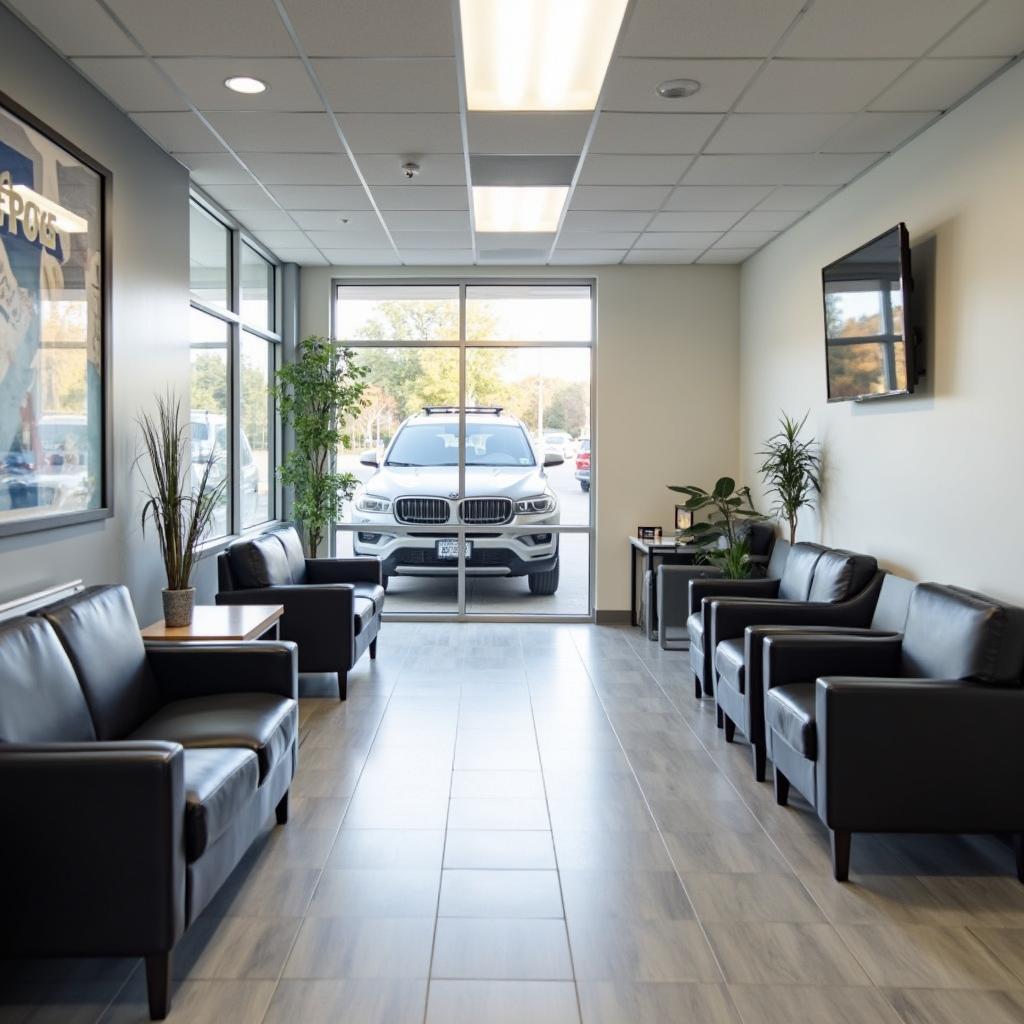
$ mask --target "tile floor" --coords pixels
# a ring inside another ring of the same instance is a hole
[[[694,702],[682,653],[665,654],[630,629],[546,625],[386,624],[377,663],[353,673],[347,705],[325,696],[302,701],[302,745],[289,826],[269,829],[178,948],[172,1021],[196,1024],[762,1024],[800,1020],[857,1024],[1006,1024],[1024,1021],[1024,888],[1011,878],[1010,852],[995,839],[856,837],[849,885],[831,881],[826,834],[804,807],[776,808],[770,785],[754,783],[746,744],[725,745],[708,702]],[[0,1022],[140,1022],[146,1020],[143,972],[136,961],[11,962],[0,967]]]

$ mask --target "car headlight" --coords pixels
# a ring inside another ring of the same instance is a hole
[[[358,511],[370,513],[388,513],[391,509],[392,502],[388,499],[370,494],[364,494],[356,500],[356,507]]]
[[[516,502],[516,510],[518,514],[539,514],[548,513],[554,511],[557,506],[555,498],[550,495],[540,495]]]

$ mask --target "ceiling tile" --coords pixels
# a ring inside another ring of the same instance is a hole
[[[315,57],[377,57],[454,56],[454,44],[451,0],[389,0],[385,8],[376,0],[345,0],[344,6],[322,0],[285,0],[286,9],[307,53]]]
[[[383,229],[378,225],[376,230],[353,230],[307,231],[309,240],[322,250],[331,249],[394,249]]]
[[[410,160],[419,164],[420,169],[414,180],[417,186],[465,186],[465,162],[462,154],[407,154],[360,154],[359,166],[369,185],[403,185],[409,182],[401,168],[403,164]]]
[[[750,209],[772,192],[771,186],[708,186],[682,186],[675,189],[665,205],[665,210],[722,211],[744,211]]]
[[[506,249],[497,249],[491,252],[480,251],[478,255],[478,264],[496,267],[505,265],[528,266],[535,266],[544,264],[548,255],[547,248],[531,249]]]
[[[309,245],[310,239],[301,231],[294,229],[290,230],[266,230],[254,231],[256,238],[265,245],[275,251],[278,246],[285,248],[301,248]]]
[[[573,154],[581,151],[591,118],[591,113],[565,112],[475,112],[468,115],[469,152],[476,154]]]
[[[650,213],[643,212],[576,211],[570,210],[566,212],[563,224],[563,230],[574,231],[643,231],[650,219]]]
[[[618,113],[601,113],[589,151],[596,153],[697,154],[721,119],[717,114],[682,114]]]
[[[298,225],[286,212],[276,209],[274,210],[251,210],[240,212],[235,215],[242,225],[252,231],[269,230],[294,230]]]
[[[379,216],[371,210],[358,210],[292,209],[291,214],[296,225],[307,231],[328,230],[337,230],[354,231],[359,230],[372,231],[380,227]]]
[[[628,264],[667,264],[671,265],[682,264],[690,264],[694,262],[703,250],[699,249],[692,250],[672,249],[648,249],[644,250],[634,249],[626,255],[624,262]]]
[[[331,153],[324,154],[314,153],[303,154],[289,153],[258,153],[241,150],[239,156],[264,184],[271,185],[358,185],[358,178],[347,155]]]
[[[452,114],[408,114],[390,113],[370,114],[346,113],[339,116],[339,121],[347,139],[354,152],[383,154],[394,153],[427,154],[431,152],[459,153],[462,149],[458,115]]]
[[[192,58],[162,58],[156,61],[197,108],[204,111],[235,110],[270,111],[320,111],[322,104],[302,63],[298,58],[196,57]],[[224,80],[235,76],[253,77],[266,83],[267,91],[257,94],[240,94],[225,87]]]
[[[331,264],[356,266],[365,265],[399,265],[401,261],[393,249],[385,250],[371,249],[367,250],[351,249],[324,249],[323,254]]]
[[[159,112],[157,113],[139,113],[131,115],[132,119],[166,150],[186,152],[221,152],[224,148],[216,138],[195,114],[178,112]]]
[[[849,120],[849,114],[731,114],[704,149],[708,153],[814,153]]]
[[[433,249],[438,250],[471,248],[472,244],[468,227],[463,231],[393,231],[392,235],[396,244],[401,249]]]
[[[424,112],[459,112],[456,64],[453,58],[431,59],[317,59],[312,62],[316,74],[333,109],[337,112],[390,112],[401,113]]]
[[[317,152],[321,153],[340,152],[341,144],[326,113],[265,112],[250,111],[223,111],[210,113],[207,119],[233,149],[246,151],[286,153]]]
[[[467,211],[410,210],[412,211],[388,211],[384,217],[391,231],[448,230],[469,230],[469,216]]]
[[[302,186],[276,185],[270,187],[270,191],[282,206],[289,210],[327,210],[334,209],[339,211],[358,210],[368,210],[373,209],[362,186]]]
[[[152,56],[294,56],[294,47],[271,0],[195,0],[106,0],[110,7]]]
[[[742,262],[756,251],[756,248],[736,249],[723,249],[713,248],[696,260],[700,264],[737,264]]]
[[[177,152],[170,154],[177,160],[189,169],[192,180],[201,185],[229,185],[252,184],[253,178],[239,163],[232,154],[223,151],[215,153],[185,153]]]
[[[443,186],[405,185],[407,186],[377,186],[372,189],[375,202],[381,210],[421,210],[425,211],[468,210],[468,194],[465,187]]]
[[[241,185],[227,185],[207,186],[205,189],[214,200],[230,211],[261,210],[270,211],[279,210],[278,205],[256,184]]]
[[[988,0],[946,39],[932,51],[931,56],[937,57],[1014,56],[1024,51],[1024,6],[1020,0]]]
[[[567,231],[563,230],[559,237],[558,244],[559,249],[628,249],[633,245],[638,236],[638,232],[589,232]]]
[[[723,112],[728,111],[762,62],[755,60],[663,60],[618,58],[610,66],[601,108],[607,111],[644,111],[664,113],[709,112]],[[657,86],[663,81],[680,78],[694,79],[701,83],[701,90],[693,96],[669,101],[657,94]]]
[[[401,250],[403,262],[412,266],[428,265],[433,266],[448,266],[459,267],[472,265],[474,257],[472,249],[447,249],[437,250],[406,249]]]
[[[742,215],[742,211],[671,211],[657,214],[649,226],[648,231],[709,231],[722,232],[732,227]]]
[[[327,261],[315,248],[281,248],[274,250],[275,255],[284,262],[290,262],[308,266],[314,265],[319,266],[327,265]]]
[[[996,72],[1006,63],[1000,58],[991,59],[954,58],[950,59],[927,59],[919,63],[871,104],[871,109],[878,111],[927,111],[947,109]]]
[[[138,55],[139,50],[100,6],[92,0],[80,0],[75,9],[76,17],[70,18],[67,0],[6,0],[7,4],[38,30],[57,50],[66,55]]]
[[[649,156],[597,154],[590,153],[587,157],[579,181],[579,185],[675,185],[691,162],[690,156],[653,155]]]
[[[478,232],[476,237],[478,249],[482,252],[487,250],[522,249],[549,249],[555,238],[555,234],[546,232]]]
[[[809,185],[838,185],[846,183],[879,158],[882,154],[828,154],[824,155],[766,155],[754,156],[712,155],[699,157],[684,179],[686,184],[707,184],[763,185],[780,184]]]
[[[73,61],[74,65],[123,110],[130,112],[147,111],[187,111],[189,107],[187,102],[159,72],[148,59],[141,57],[80,57]]]
[[[721,236],[721,231],[698,231],[686,232],[676,231],[674,232],[647,232],[641,235],[635,245],[635,249],[703,249],[715,243]]]
[[[782,56],[850,58],[871,57],[919,57],[969,12],[978,0],[855,0],[816,0],[787,37],[779,51]]]
[[[721,248],[756,248],[768,243],[776,236],[778,232],[765,230],[759,231],[746,231],[734,230],[723,235],[716,245]]]
[[[618,264],[626,254],[626,249],[573,249],[563,250],[560,246],[551,256],[550,263],[554,265],[584,266],[589,265],[611,265]]]
[[[803,215],[803,211],[779,211],[759,210],[750,212],[735,224],[735,230],[740,231],[767,231],[774,232],[784,230],[790,226]]]
[[[782,186],[775,189],[762,201],[757,206],[757,210],[782,211],[797,211],[801,212],[813,209],[836,191],[835,186]]]
[[[939,116],[937,112],[915,113],[885,113],[871,112],[858,115],[835,135],[822,147],[823,151],[831,153],[875,152],[892,151]]]
[[[570,208],[576,210],[645,210],[652,211],[658,209],[667,197],[671,190],[669,186],[630,187],[626,186],[578,186],[573,192]]]
[[[628,56],[675,57],[757,57],[767,55],[804,4],[804,0],[774,0],[770,3],[760,0],[687,0],[684,7],[678,0],[638,0],[618,52]]]
[[[836,61],[772,60],[742,99],[737,109],[744,112],[771,113],[858,112],[911,64],[905,60],[856,60]]]

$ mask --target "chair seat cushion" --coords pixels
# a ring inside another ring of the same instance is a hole
[[[687,620],[687,631],[692,645],[697,645],[703,651],[703,635],[704,629],[702,612],[698,611],[690,615]]]
[[[717,645],[715,653],[715,664],[719,677],[739,693],[743,693],[745,689],[745,647],[743,638],[735,638],[722,641]]]
[[[766,725],[791,746],[810,760],[816,760],[817,750],[815,716],[815,682],[789,684],[768,690],[766,705]]]
[[[297,733],[298,713],[296,701],[271,694],[255,693],[232,693],[176,701],[166,704],[130,735],[127,739],[154,739],[178,742],[187,749],[226,748],[241,748],[253,751],[258,759],[260,783],[292,746]]]
[[[230,824],[258,789],[259,769],[256,755],[250,750],[222,748],[186,750],[184,756],[184,771],[186,810],[185,834],[187,860],[193,862],[226,831]]]
[[[356,636],[368,628],[375,615],[377,614],[374,603],[371,599],[357,596],[353,598],[354,632]]]
[[[354,597],[367,599],[373,603],[375,612],[379,614],[383,611],[385,596],[385,592],[382,586],[371,582],[360,581],[352,584],[354,593]]]

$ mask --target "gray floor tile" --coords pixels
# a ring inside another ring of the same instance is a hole
[[[819,987],[776,985],[732,985],[728,991],[745,1024],[791,1024],[796,1021],[820,1022],[824,1024],[900,1024],[900,1019],[882,992],[868,987]]]
[[[407,1024],[422,1024],[428,983],[424,980],[380,979],[362,980],[283,980],[275,992],[263,1024]]]
[[[551,832],[536,830],[460,830],[450,829],[447,834],[444,853],[444,867],[450,869],[468,868],[491,869],[552,870],[557,866]]]
[[[583,1024],[678,1024],[692,1021],[701,1024],[741,1024],[724,987],[709,984],[689,983],[631,983],[622,981],[580,982],[579,997]]]
[[[504,798],[481,799],[477,798],[453,798],[450,802],[450,811],[448,821],[448,828],[477,830],[482,829],[515,830],[519,829],[550,830],[547,803],[541,799]]]
[[[438,919],[431,978],[467,979],[571,980],[573,975],[564,921],[539,919],[487,920],[446,918]]]
[[[310,918],[304,921],[284,970],[285,978],[428,978],[434,918],[413,919],[351,918]]]
[[[419,830],[342,828],[338,834],[325,866],[330,869],[359,868],[372,869],[440,869],[445,837],[444,830]]]
[[[557,872],[538,870],[445,870],[442,877],[440,901],[438,911],[440,917],[510,918],[560,918],[564,916]]]
[[[308,917],[432,917],[436,911],[440,874],[437,869],[330,869],[323,872],[307,911]]]
[[[527,1020],[532,1024],[580,1024],[575,985],[571,982],[545,981],[515,981],[433,980],[430,985],[426,1024],[521,1024]]]

